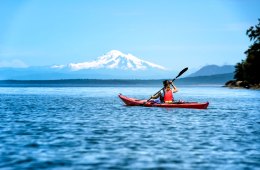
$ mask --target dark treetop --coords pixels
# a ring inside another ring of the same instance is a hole
[[[235,66],[235,76],[234,74],[235,81],[230,81],[226,83],[226,85],[230,85],[248,87],[254,87],[259,88],[260,82],[260,19],[258,19],[258,24],[249,28],[246,33],[252,42],[253,42],[245,52],[246,56],[246,59],[242,61]]]

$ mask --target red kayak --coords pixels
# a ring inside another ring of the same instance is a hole
[[[136,106],[153,107],[157,107],[174,108],[185,108],[202,109],[207,109],[209,102],[204,103],[192,102],[175,102],[171,104],[162,103],[160,104],[151,102],[147,102],[147,100],[141,100],[133,98],[131,98],[124,96],[121,94],[119,94],[119,98],[128,106]]]

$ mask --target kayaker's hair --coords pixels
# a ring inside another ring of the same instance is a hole
[[[169,83],[169,81],[168,80],[164,80],[163,83],[164,87],[167,87]]]

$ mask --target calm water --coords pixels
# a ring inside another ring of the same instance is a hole
[[[174,98],[189,101],[210,102],[209,108],[205,110],[187,109],[175,109],[132,107],[125,107],[117,96],[118,92],[136,98],[147,98],[159,89],[157,87],[118,87],[114,88],[110,87],[56,88],[0,88],[0,114],[1,118],[0,129],[0,169],[7,169],[130,169],[260,169],[260,91],[248,90],[235,90],[218,87],[187,87],[180,87],[180,92],[176,94]]]

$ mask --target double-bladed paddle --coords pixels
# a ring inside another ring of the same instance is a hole
[[[188,70],[188,67],[184,68],[173,80],[172,78],[172,82],[173,82],[185,72]],[[161,89],[162,91],[164,87],[162,88],[158,91],[158,92],[153,95],[154,96],[161,92]],[[152,98],[151,96],[144,104],[147,102],[149,102]]]

